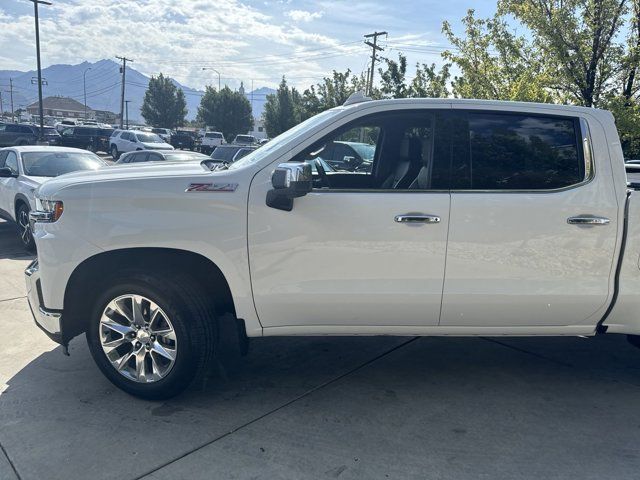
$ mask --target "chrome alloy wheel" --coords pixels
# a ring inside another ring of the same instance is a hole
[[[31,229],[29,221],[29,212],[24,208],[20,210],[18,219],[19,233],[22,241],[24,245],[29,245],[31,241],[32,234],[31,233]]]
[[[101,345],[106,357],[117,371],[128,379],[142,383],[151,383],[160,380],[166,376],[174,365],[177,351],[177,343],[175,331],[169,318],[159,306],[144,296],[132,294],[128,294],[117,297],[108,303],[101,316],[99,332]]]

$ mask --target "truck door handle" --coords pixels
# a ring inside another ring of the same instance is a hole
[[[395,222],[400,223],[426,223],[431,224],[440,223],[440,217],[433,215],[396,215],[394,218]]]
[[[579,225],[607,225],[610,223],[610,219],[605,217],[588,216],[580,216],[570,217],[566,220],[568,224]]]

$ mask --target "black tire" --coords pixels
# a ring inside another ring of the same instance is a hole
[[[117,161],[120,156],[120,153],[119,153],[116,145],[112,145],[111,147],[111,151],[110,152],[113,159]]]
[[[131,272],[107,280],[95,304],[95,308],[90,317],[90,324],[86,334],[90,351],[97,365],[105,376],[116,386],[129,394],[149,400],[160,400],[170,398],[182,392],[196,379],[203,375],[213,354],[214,344],[217,334],[217,322],[213,305],[200,286],[187,276],[156,273]],[[126,294],[141,295],[156,303],[171,319],[177,342],[175,362],[167,374],[162,379],[148,383],[141,383],[126,377],[117,371],[105,354],[100,341],[100,320],[103,312],[111,300]]]
[[[29,221],[29,215],[30,209],[28,205],[22,202],[17,211],[16,220],[18,228],[18,234],[22,244],[25,249],[31,252],[35,251],[36,248]]]

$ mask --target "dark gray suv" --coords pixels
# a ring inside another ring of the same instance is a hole
[[[39,127],[34,125],[18,124],[9,123],[5,124],[0,123],[0,147],[29,145],[33,145],[37,143]],[[54,127],[44,127],[44,139],[51,145],[57,145],[60,136]]]

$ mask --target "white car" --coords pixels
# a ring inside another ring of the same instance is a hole
[[[45,181],[59,175],[79,170],[94,170],[107,164],[94,154],[82,149],[45,146],[20,146],[0,149],[0,217],[17,223],[19,235],[24,247],[30,250],[34,249],[34,244],[29,221],[29,213],[35,207],[34,190]]]
[[[200,147],[200,151],[205,154],[210,154],[218,147],[226,143],[224,136],[221,132],[205,132],[202,138]]]
[[[85,331],[94,360],[111,382],[129,393],[148,398],[165,398],[178,393],[205,370],[220,342],[242,342],[261,336],[375,335],[590,336],[613,333],[628,334],[637,345],[640,338],[640,193],[628,188],[621,147],[613,116],[607,111],[573,106],[455,99],[408,99],[369,101],[351,101],[310,118],[234,163],[211,168],[195,163],[116,167],[114,172],[79,172],[46,182],[37,190],[38,206],[34,234],[40,257],[26,271],[29,301],[39,326],[63,346]],[[321,160],[342,141],[372,146],[372,166],[363,171],[345,159],[341,168],[328,172]],[[239,333],[237,337],[219,336],[222,331]]]
[[[160,128],[154,127],[149,131],[156,134],[162,138],[166,143],[170,143],[171,137],[171,130],[167,128]]]
[[[135,130],[115,130],[110,137],[110,152],[114,160],[117,160],[122,153],[139,150],[174,150],[174,147],[164,141],[161,137],[154,133]]]

